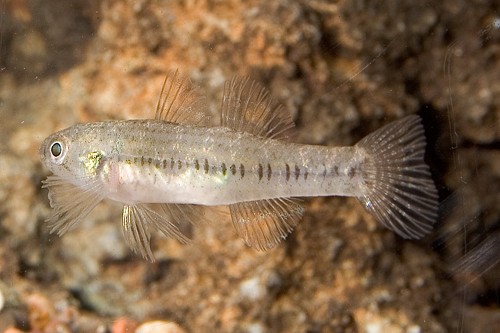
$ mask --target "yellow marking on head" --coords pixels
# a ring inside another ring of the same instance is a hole
[[[92,152],[90,153],[89,153],[83,158],[85,167],[88,174],[94,176],[96,175],[96,170],[98,167],[103,156],[103,152]]]

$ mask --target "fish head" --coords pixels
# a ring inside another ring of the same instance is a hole
[[[76,186],[81,186],[97,176],[101,161],[105,154],[101,149],[98,133],[98,128],[89,124],[82,124],[73,126],[50,135],[42,143],[38,151],[40,156],[41,161],[53,174],[62,178]]]

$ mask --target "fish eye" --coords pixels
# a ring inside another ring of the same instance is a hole
[[[54,142],[51,147],[50,149],[52,156],[57,157],[61,155],[62,151],[62,147],[60,143],[58,142]]]
[[[68,151],[68,146],[67,142],[64,138],[60,138],[53,141],[52,142],[48,148],[47,155],[49,155],[52,162],[52,163],[59,164],[63,163],[65,159],[65,157]]]

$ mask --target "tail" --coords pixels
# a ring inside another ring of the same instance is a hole
[[[420,238],[429,233],[437,217],[438,195],[428,167],[424,162],[425,142],[424,132],[420,117],[413,115],[391,123],[381,128],[362,139],[356,146],[365,149],[369,154],[366,164],[366,194],[357,198],[364,206],[378,221],[404,238]]]

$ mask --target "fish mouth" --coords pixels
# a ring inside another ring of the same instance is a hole
[[[47,137],[40,145],[38,149],[38,151],[39,157],[43,165],[48,166],[47,163],[47,147],[49,140],[52,137]]]
[[[44,148],[46,145],[46,140],[44,140],[40,145],[37,151],[39,156],[41,160],[43,159],[45,154],[45,150]]]

